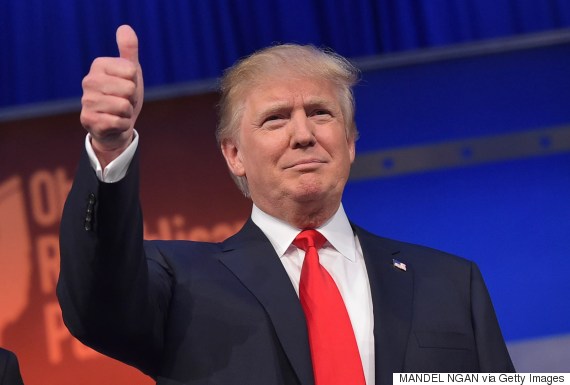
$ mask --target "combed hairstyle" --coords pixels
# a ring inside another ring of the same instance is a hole
[[[239,61],[225,71],[220,83],[220,90],[221,96],[218,108],[219,118],[218,126],[216,130],[216,138],[220,147],[224,141],[231,140],[238,143],[239,137],[238,133],[244,106],[245,95],[257,85],[270,77],[283,76],[323,79],[335,85],[338,91],[339,104],[343,115],[347,138],[358,139],[358,133],[354,119],[355,105],[352,88],[359,79],[359,70],[345,58],[329,50],[320,49],[311,45],[282,44],[265,48]],[[231,173],[232,177],[244,195],[249,198],[249,191],[246,177],[238,177]]]

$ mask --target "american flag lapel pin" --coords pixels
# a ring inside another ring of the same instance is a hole
[[[396,259],[393,259],[392,262],[394,267],[403,271],[407,271],[407,267],[406,264]]]

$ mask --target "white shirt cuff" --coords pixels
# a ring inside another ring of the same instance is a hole
[[[104,170],[103,170],[99,161],[91,145],[91,135],[87,134],[85,141],[86,150],[92,167],[95,171],[97,177],[101,182],[110,183],[114,183],[119,181],[125,177],[126,173],[137,149],[139,136],[136,130],[134,130],[134,136],[130,145],[115,159],[106,166]]]

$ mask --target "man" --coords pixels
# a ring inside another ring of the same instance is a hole
[[[23,381],[21,376],[17,357],[14,353],[6,349],[0,348],[0,385],[23,385]]]
[[[138,193],[137,133],[133,129],[144,97],[136,34],[129,26],[123,26],[116,31],[120,58],[97,58],[83,82],[84,93],[81,120],[88,133],[85,152],[63,213],[61,232],[61,272],[57,290],[67,327],[83,342],[154,377],[158,384],[391,384],[393,372],[504,372],[513,370],[485,285],[474,263],[430,249],[376,237],[348,221],[340,200],[355,156],[356,131],[351,88],[357,79],[357,72],[344,58],[309,47],[290,45],[267,48],[236,64],[224,76],[217,138],[229,168],[240,189],[253,200],[252,217],[237,234],[221,243],[159,241],[143,242]]]

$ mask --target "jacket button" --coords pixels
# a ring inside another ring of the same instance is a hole
[[[88,204],[86,210],[86,214],[84,222],[84,229],[87,231],[91,231],[93,227],[93,222],[92,224],[93,217],[92,217],[96,200],[96,197],[94,193],[90,193],[88,196]]]

